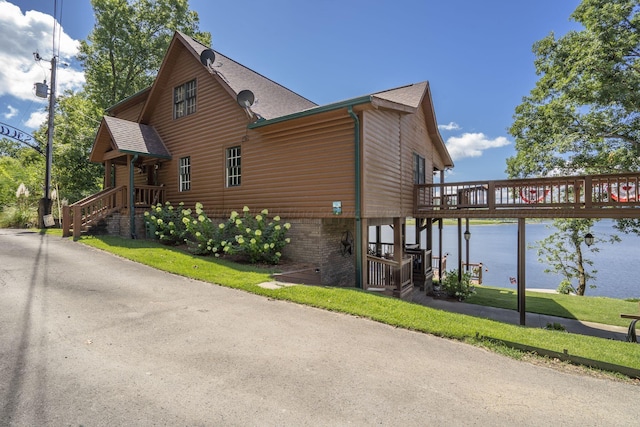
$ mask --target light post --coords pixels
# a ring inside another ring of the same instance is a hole
[[[469,241],[471,237],[471,234],[468,228],[468,219],[467,221],[467,228],[463,235],[464,235],[465,242],[466,248],[466,266],[465,271],[469,272]]]
[[[584,238],[584,240],[587,246],[590,247],[594,242],[594,237],[591,233],[587,233]]]

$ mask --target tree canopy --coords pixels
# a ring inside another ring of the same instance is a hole
[[[211,44],[211,34],[198,31],[199,19],[197,12],[189,10],[188,0],[92,0],[96,23],[87,40],[81,42],[79,58],[84,66],[86,82],[85,90],[89,96],[100,108],[105,109],[149,86],[155,77],[174,31],[181,31],[207,45]]]
[[[585,28],[580,31],[571,31],[559,39],[552,33],[534,45],[536,73],[540,76],[535,87],[516,109],[510,133],[514,136],[517,154],[507,160],[507,173],[512,177],[544,176],[549,174],[606,173],[636,171],[640,165],[640,16],[640,0],[584,0],[570,17]]]
[[[583,0],[570,17],[584,28],[579,31],[571,31],[557,39],[553,33],[534,44],[535,66],[539,78],[535,86],[515,111],[514,122],[509,131],[515,138],[516,155],[506,160],[509,177],[523,178],[534,176],[590,174],[638,171],[640,163],[640,0]],[[588,270],[592,262],[583,256],[584,235],[589,232],[594,221],[589,219],[557,219],[553,224],[558,231],[537,244],[540,261],[547,263],[547,270],[563,274],[567,282],[577,278],[576,293],[584,295],[588,279],[594,279],[594,272]],[[640,232],[640,222],[634,219],[618,220],[618,230]],[[593,246],[589,250],[597,253],[597,247]],[[612,236],[608,240],[615,243],[616,237]]]

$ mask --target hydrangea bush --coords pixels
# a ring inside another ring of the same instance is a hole
[[[277,264],[282,256],[281,250],[291,240],[285,235],[290,228],[290,223],[282,223],[279,216],[269,217],[266,209],[254,216],[246,205],[243,209],[243,214],[233,211],[228,220],[216,225],[206,214],[203,209],[203,205],[198,202],[195,206],[195,214],[189,209],[179,208],[180,218],[173,216],[177,210],[172,208],[170,202],[163,205],[158,205],[150,212],[145,213],[145,220],[149,229],[154,229],[153,235],[163,243],[170,244],[186,243],[192,253],[203,255],[212,255],[217,257],[225,255],[235,255],[243,257],[252,263],[264,263]],[[182,241],[173,240],[174,236],[182,235]],[[168,226],[168,222],[172,222],[172,226]]]
[[[149,234],[159,240],[161,244],[172,245],[183,244],[188,233],[184,219],[191,217],[191,210],[183,208],[184,204],[180,203],[178,208],[174,208],[168,201],[164,205],[158,204],[150,211],[145,212],[144,220]]]
[[[227,253],[236,254],[244,256],[252,263],[264,262],[277,265],[282,255],[281,250],[291,240],[285,236],[290,227],[289,223],[282,224],[279,215],[269,219],[267,209],[263,210],[255,216],[251,215],[249,208],[245,205],[242,218],[236,211],[231,213],[227,235],[231,237],[224,241],[223,251]]]

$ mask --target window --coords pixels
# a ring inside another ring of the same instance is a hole
[[[184,157],[179,159],[179,187],[181,192],[190,190],[191,178],[190,157]]]
[[[414,184],[425,184],[425,158],[415,153],[413,154],[414,164]]]
[[[226,177],[227,187],[239,186],[241,183],[241,149],[240,145],[235,147],[231,147],[226,150]]]
[[[174,88],[174,119],[176,119],[196,112],[196,81],[195,79]]]

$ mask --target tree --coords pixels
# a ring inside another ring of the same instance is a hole
[[[535,244],[540,262],[549,266],[543,271],[550,273],[558,273],[563,275],[567,282],[577,281],[577,287],[574,288],[577,295],[584,296],[588,280],[595,279],[597,271],[588,269],[593,265],[593,261],[585,257],[585,249],[593,253],[599,252],[598,246],[583,247],[584,237],[591,229],[596,220],[589,219],[555,219],[552,226],[559,230]],[[611,243],[621,241],[617,235],[610,235],[607,239],[596,237],[593,244],[608,241]]]
[[[640,164],[640,0],[583,0],[570,17],[583,26],[583,30],[570,32],[557,39],[553,33],[534,44],[535,66],[539,79],[531,92],[515,110],[514,121],[509,131],[515,138],[516,155],[506,160],[509,177],[520,177],[608,173],[637,171]],[[585,262],[580,247],[583,237],[590,230],[580,220],[554,221],[559,231],[540,244],[545,248],[552,270],[562,272],[568,277],[578,277],[578,291],[584,293],[584,284],[590,276],[584,269]],[[625,232],[640,231],[640,222],[636,220],[620,220],[617,227]],[[562,253],[563,237],[570,247],[571,253]]]
[[[516,109],[510,133],[515,137],[517,154],[507,161],[507,172],[513,177],[544,175],[554,172],[565,174],[634,171],[639,168],[640,119],[640,31],[639,0],[583,0],[571,17],[585,27],[583,31],[572,31],[557,40],[553,33],[533,45],[536,71],[540,78],[531,92]]]
[[[30,192],[23,200],[24,207],[32,207],[34,213],[37,206],[38,200],[42,195],[44,184],[44,175],[45,159],[41,154],[29,147],[13,147],[15,148],[10,155],[4,155],[0,156],[0,226],[8,226],[25,225],[17,223],[12,219],[18,210],[18,200],[16,192],[22,183]],[[7,143],[8,147],[13,145],[7,140],[3,140],[2,143]]]
[[[55,141],[52,177],[53,188],[59,188],[58,198],[65,199],[72,203],[96,192],[101,189],[104,172],[103,165],[88,162],[88,160],[95,136],[103,111],[92,102],[84,92],[73,93],[67,92],[57,100],[55,121],[56,125],[54,136]]]
[[[181,31],[207,45],[211,44],[211,34],[198,31],[199,18],[196,12],[189,10],[188,0],[92,0],[96,23],[87,40],[81,42],[79,58],[85,70],[86,90],[89,96],[100,108],[104,109],[126,98],[151,85],[175,30]]]

